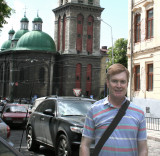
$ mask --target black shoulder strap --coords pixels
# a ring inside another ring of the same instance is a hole
[[[126,100],[126,102],[122,105],[117,114],[109,126],[105,131],[101,137],[99,141],[96,145],[93,153],[93,156],[98,156],[99,153],[104,144],[110,136],[120,121],[125,114],[128,107],[130,103],[130,101]]]

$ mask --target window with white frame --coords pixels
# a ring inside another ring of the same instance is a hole
[[[147,91],[153,91],[153,64],[151,63],[152,64],[147,64]]]
[[[151,9],[147,11],[147,19],[146,23],[147,27],[146,32],[146,39],[154,38],[153,37],[153,9]]]
[[[140,89],[140,65],[136,65],[134,68],[135,74],[134,72],[135,77],[134,75],[134,81],[135,83],[134,82],[135,86],[134,89],[135,87],[135,91],[139,91]]]
[[[135,17],[135,43],[140,42],[141,38],[141,14],[136,14]]]

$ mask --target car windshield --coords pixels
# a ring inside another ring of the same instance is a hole
[[[25,112],[26,114],[27,110],[24,106],[9,106],[11,107],[6,107],[5,111],[8,112]]]
[[[67,101],[63,100],[65,101],[60,101],[58,107],[59,112],[61,116],[73,116],[71,115],[75,116],[73,115],[80,116],[85,116],[88,110],[91,106],[93,102],[91,101],[73,101],[65,100]]]

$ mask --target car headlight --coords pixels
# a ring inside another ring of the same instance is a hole
[[[78,133],[82,133],[83,129],[83,128],[78,127],[74,126],[70,126],[71,131]]]

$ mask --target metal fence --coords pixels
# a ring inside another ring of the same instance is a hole
[[[151,130],[160,131],[160,118],[158,118],[146,117],[146,125],[147,129]]]

